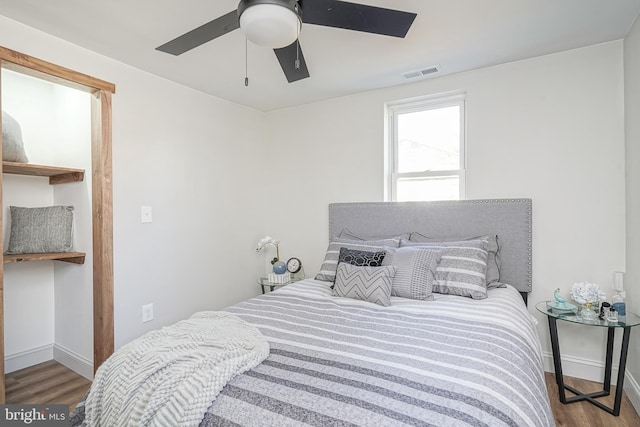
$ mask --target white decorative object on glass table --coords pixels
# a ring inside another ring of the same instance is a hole
[[[291,274],[288,272],[281,274],[270,273],[267,275],[267,279],[269,283],[276,284],[286,284],[290,282],[291,280]]]
[[[274,291],[276,288],[280,287],[285,286],[297,280],[290,280],[286,282],[282,283],[276,283],[270,282],[268,277],[261,277],[257,280],[257,284],[261,286],[262,294],[265,294],[265,288],[270,288],[270,291]]]
[[[278,274],[282,274],[286,272],[287,268],[286,264],[280,260],[279,247],[279,243],[280,242],[269,236],[264,236],[258,243],[256,247],[256,252],[260,252],[263,248],[270,245],[275,247],[276,251],[276,255],[271,261],[273,273]]]

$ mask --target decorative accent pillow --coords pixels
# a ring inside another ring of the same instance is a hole
[[[440,262],[436,270],[433,292],[437,293],[458,295],[475,299],[483,299],[487,297],[486,277],[487,261],[488,254],[487,249],[488,239],[471,240],[452,242],[410,242],[405,240],[401,240],[401,246],[423,247],[441,250],[442,254]]]
[[[405,239],[410,239],[411,233],[403,233],[399,235],[395,236],[366,236],[358,234],[351,232],[348,228],[344,228],[338,237],[340,238],[352,240],[377,240],[392,239],[396,240]]]
[[[2,156],[4,161],[27,163],[28,159],[24,149],[20,124],[14,118],[4,111],[2,111]]]
[[[10,206],[11,222],[10,236],[7,254],[42,253],[72,252],[73,219],[73,206],[55,206],[36,208],[29,208]]]
[[[350,249],[343,247],[341,247],[339,252],[338,265],[342,262],[357,266],[366,266],[377,267],[382,266],[382,261],[385,256],[385,251],[373,252]],[[333,289],[334,285],[330,288]]]
[[[366,251],[382,251],[384,246],[399,247],[399,240],[390,239],[366,241],[350,240],[339,238],[333,238],[330,243],[327,249],[324,261],[318,273],[315,277],[316,280],[326,281],[331,282],[335,281],[336,272],[339,256],[340,248],[345,247],[351,249]]]
[[[383,264],[385,266],[389,265],[397,268],[392,285],[392,295],[407,298],[421,300],[433,300],[432,288],[434,283],[436,269],[441,257],[441,250],[415,247],[403,247],[397,248],[385,247],[386,256],[384,257]]]
[[[340,247],[338,262],[345,262],[352,265],[359,266],[368,266],[377,267],[382,266],[382,262],[385,256],[385,251],[374,252],[351,249],[344,247]]]
[[[393,279],[396,272],[396,267],[392,266],[373,267],[363,266],[356,266],[346,263],[340,263],[337,268],[335,285],[332,292],[334,296],[344,297],[371,302],[384,306],[389,306],[391,303],[390,299]]]
[[[479,240],[488,239],[488,244],[487,249],[488,253],[486,279],[488,288],[499,287],[504,284],[498,284],[495,286],[491,286],[492,283],[499,282],[500,278],[501,261],[500,258],[500,246],[498,236],[496,235],[469,237],[443,237],[445,238],[430,237],[420,234],[422,233],[412,232],[409,240],[412,242],[447,242],[456,241]]]

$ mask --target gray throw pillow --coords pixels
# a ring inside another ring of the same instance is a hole
[[[391,303],[390,299],[392,286],[392,281],[396,271],[396,267],[390,266],[375,267],[361,266],[356,266],[346,263],[340,263],[337,268],[335,285],[333,291],[333,296],[343,297],[366,301],[378,304],[384,306],[389,306]]]
[[[36,208],[29,208],[10,206],[11,222],[10,236],[7,254],[42,253],[72,252],[73,219],[73,206],[55,206]]]
[[[392,282],[392,295],[407,298],[421,300],[434,300],[432,291],[437,267],[441,257],[441,251],[434,249],[411,247],[404,247],[396,248],[384,247],[386,253],[383,263],[384,266],[388,265],[395,266],[397,270]]]
[[[499,282],[500,278],[501,261],[500,256],[500,245],[498,236],[494,234],[486,236],[464,237],[430,237],[417,232],[412,232],[410,238],[410,242],[430,242],[428,243],[440,242],[463,241],[488,239],[488,244],[487,249],[488,253],[487,264],[486,279],[488,288],[496,287],[500,287],[504,284],[499,283],[492,285],[495,282]]]
[[[330,243],[326,252],[324,261],[318,273],[315,277],[316,280],[335,282],[336,270],[338,264],[340,248],[344,247],[351,249],[366,251],[381,251],[384,246],[399,247],[399,240],[390,239],[365,241],[344,239],[340,238],[333,238]]]
[[[338,237],[340,238],[354,240],[377,240],[392,239],[396,240],[405,239],[410,239],[411,233],[404,233],[399,235],[389,236],[367,236],[360,234],[354,233],[350,230],[348,228],[344,228]]]
[[[18,122],[14,118],[4,111],[2,111],[2,153],[3,161],[17,162],[22,163],[28,163],[28,159],[25,152],[23,144],[21,128]]]
[[[405,240],[401,240],[401,246],[425,247],[440,250],[443,254],[437,268],[433,288],[434,293],[458,295],[475,299],[483,299],[487,297],[486,273],[488,252],[487,251],[488,239],[470,240],[454,242],[410,242]]]

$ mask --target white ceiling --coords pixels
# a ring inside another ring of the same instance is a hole
[[[237,0],[46,0],[0,0],[0,14],[78,45],[171,80],[224,99],[265,111],[284,108],[383,87],[415,81],[405,79],[401,73],[438,64],[440,71],[434,77],[624,38],[640,11],[640,0],[361,0],[353,2],[417,13],[417,17],[406,38],[401,39],[307,24],[303,25],[300,40],[311,77],[291,84],[287,82],[272,50],[248,44],[249,87],[244,86],[245,58],[245,39],[238,29],[178,57],[157,51],[156,47],[237,7]]]

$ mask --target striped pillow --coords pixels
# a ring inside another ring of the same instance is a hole
[[[392,295],[407,298],[421,300],[433,300],[432,288],[434,283],[436,270],[441,257],[441,251],[429,248],[407,247],[396,248],[384,247],[386,254],[383,260],[382,266],[387,265],[395,266],[397,270],[393,279],[392,290]]]
[[[406,240],[401,240],[401,247],[411,246],[416,247],[422,247],[441,250],[442,254],[440,262],[437,267],[433,289],[434,293],[458,295],[475,299],[483,299],[487,297],[486,273],[488,253],[487,249],[488,243],[488,237],[477,240],[471,240],[447,242],[410,242]]]
[[[501,261],[500,258],[500,245],[498,235],[494,234],[486,236],[464,237],[429,237],[417,232],[412,232],[409,241],[414,242],[439,242],[477,240],[489,239],[487,249],[488,252],[486,278],[488,288],[501,286],[499,285],[491,285],[496,282],[499,282],[500,278]]]
[[[374,267],[364,266],[356,266],[346,263],[340,263],[337,268],[336,280],[333,292],[334,296],[344,297],[366,301],[378,304],[384,306],[389,306],[391,303],[390,299],[393,279],[397,267],[389,266]]]
[[[343,247],[356,250],[377,252],[382,251],[384,246],[399,247],[399,240],[389,239],[366,241],[359,241],[337,238],[333,238],[327,249],[324,261],[318,273],[315,277],[316,280],[335,282],[336,270],[338,263],[340,248]]]

